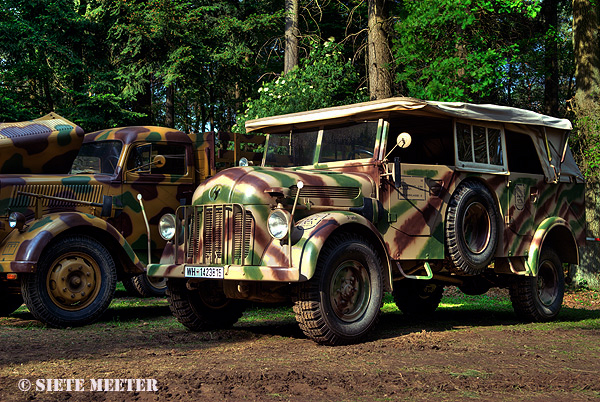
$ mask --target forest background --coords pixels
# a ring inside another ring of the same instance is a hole
[[[600,238],[600,80],[599,5],[597,0],[427,0],[412,1],[370,0],[0,0],[0,121],[26,121],[53,111],[79,124],[86,131],[130,125],[162,125],[186,131],[242,131],[246,119],[395,96],[407,96],[430,100],[501,104],[528,109],[553,116],[568,118],[575,124],[570,141],[588,184],[588,235]],[[592,245],[576,275],[582,283],[599,288],[600,249]]]

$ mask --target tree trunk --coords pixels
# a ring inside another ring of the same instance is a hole
[[[544,69],[545,73],[544,86],[544,113],[553,116],[557,116],[559,112],[559,80],[558,57],[558,47],[556,35],[553,33],[558,31],[558,0],[544,0],[542,7],[542,12],[544,23],[544,32],[546,32],[544,59]]]
[[[391,61],[391,54],[388,39],[389,11],[389,1],[385,0],[368,0],[368,67],[370,98],[373,100],[391,97],[392,93],[392,77],[389,69]]]
[[[175,110],[174,105],[175,99],[175,90],[174,83],[172,83],[166,87],[166,112],[165,123],[166,127],[173,128],[175,127]]]
[[[298,42],[299,32],[298,28],[299,6],[299,0],[285,0],[285,49],[284,70],[284,74],[286,74],[298,65]]]
[[[591,0],[573,0],[573,26],[574,48],[575,62],[576,68],[575,75],[577,92],[582,92],[586,94],[590,94],[598,88],[600,81],[600,76],[599,71],[600,65],[599,61],[598,20],[598,12],[596,2]]]

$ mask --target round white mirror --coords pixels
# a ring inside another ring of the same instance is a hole
[[[397,139],[397,143],[398,147],[403,148],[407,148],[411,143],[412,139],[409,133],[405,132],[403,132],[398,135]]]

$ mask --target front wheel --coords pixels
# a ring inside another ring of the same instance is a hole
[[[166,293],[170,309],[179,322],[191,330],[196,331],[204,331],[214,329],[228,328],[237,322],[242,315],[246,307],[246,303],[242,300],[230,299],[226,297],[220,285],[217,281],[205,281],[198,283],[195,288],[188,289],[185,280],[171,279],[167,281],[167,289]]]
[[[321,252],[313,279],[301,285],[294,309],[296,319],[304,334],[319,344],[336,345],[358,342],[363,339],[377,322],[381,306],[383,293],[381,260],[372,246],[361,237],[344,234],[330,239]]]
[[[130,278],[123,279],[123,284],[128,294],[134,297],[162,297],[166,295],[166,291],[167,285],[166,286],[167,278],[162,278],[148,277],[145,272]]]
[[[510,295],[514,310],[519,317],[524,320],[538,322],[549,321],[555,318],[558,314],[561,308],[563,300],[565,283],[563,267],[559,257],[554,250],[547,248],[543,248],[539,259],[537,276],[533,277],[515,277],[510,288]]]
[[[26,305],[35,318],[53,327],[81,326],[97,320],[108,307],[114,295],[117,279],[115,264],[108,250],[100,243],[91,237],[82,235],[71,235],[62,238],[51,244],[44,251],[39,261],[37,272],[33,274],[23,275],[21,285],[22,294]]]

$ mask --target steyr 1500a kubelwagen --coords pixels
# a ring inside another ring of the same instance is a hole
[[[433,312],[440,302],[444,285],[455,285],[468,294],[483,294],[493,287],[508,287],[516,314],[526,320],[543,321],[555,318],[561,307],[564,290],[563,264],[578,264],[580,247],[585,243],[584,182],[567,143],[571,122],[511,107],[425,101],[407,98],[395,98],[247,121],[246,131],[268,134],[262,166],[244,166],[226,169],[197,187],[191,205],[179,208],[175,216],[164,216],[160,224],[163,236],[171,240],[159,264],[149,264],[148,276],[169,278],[167,292],[172,312],[188,329],[201,330],[232,325],[241,316],[245,302],[272,302],[293,301],[296,318],[304,334],[319,343],[333,345],[361,341],[377,321],[384,292],[392,291],[397,306],[404,313],[421,315]]]

